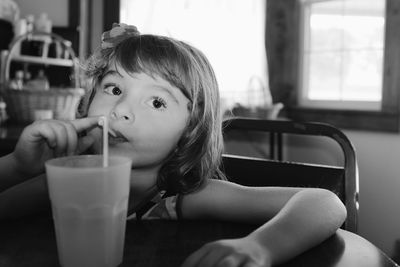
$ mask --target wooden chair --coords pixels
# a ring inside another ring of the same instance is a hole
[[[273,159],[257,158],[245,156],[226,154],[223,155],[223,168],[229,180],[241,184],[251,186],[281,186],[304,187],[313,187],[324,188],[332,191],[338,195],[345,205],[347,209],[347,218],[342,228],[357,233],[358,215],[358,170],[355,151],[353,145],[344,133],[338,129],[328,124],[319,123],[267,120],[236,118],[224,122],[224,134],[227,135],[231,131],[247,131],[265,132],[270,133],[270,147],[276,147],[276,141],[278,141],[278,149],[272,148],[271,151],[273,155],[277,151],[281,154],[273,156]],[[344,166],[333,166],[318,164],[304,163],[283,161],[281,153],[282,141],[282,136],[288,134],[313,136],[325,136],[337,142],[341,148],[344,158]]]

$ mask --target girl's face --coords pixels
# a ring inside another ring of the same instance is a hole
[[[166,158],[175,148],[187,124],[189,116],[188,105],[189,101],[180,90],[165,80],[157,76],[153,78],[144,73],[129,74],[121,66],[117,69],[110,69],[97,87],[95,95],[88,111],[88,116],[96,116],[103,115],[109,117],[109,126],[111,134],[109,134],[109,155],[123,155],[132,159],[134,169],[151,169],[158,170]],[[94,147],[95,153],[101,153],[101,129],[97,128],[88,133],[96,139]]]

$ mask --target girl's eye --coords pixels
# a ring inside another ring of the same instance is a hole
[[[168,106],[167,105],[163,98],[158,97],[153,97],[149,102],[150,105],[155,109],[164,109]]]
[[[122,93],[121,89],[117,86],[113,85],[106,85],[104,88],[104,92],[105,92],[112,95],[117,95],[118,97],[118,95],[122,94]]]

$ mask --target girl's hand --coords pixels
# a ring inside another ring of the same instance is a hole
[[[78,139],[78,133],[96,126],[98,122],[98,117],[91,117],[71,121],[53,120],[41,120],[33,123],[25,128],[20,137],[13,153],[17,168],[26,175],[34,176],[44,172],[44,163],[49,159],[56,157],[67,155],[79,154],[85,151],[92,145],[94,140],[89,135]]]
[[[270,257],[269,259],[268,251],[256,241],[247,237],[244,238],[220,240],[206,244],[187,258],[181,267],[207,267],[211,266],[230,267],[267,267],[271,266]]]

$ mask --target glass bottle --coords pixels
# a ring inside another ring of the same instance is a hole
[[[17,72],[16,70],[15,76],[13,80],[11,80],[10,85],[9,85],[11,89],[18,90],[22,90],[24,85],[24,72],[22,70],[18,70]]]

